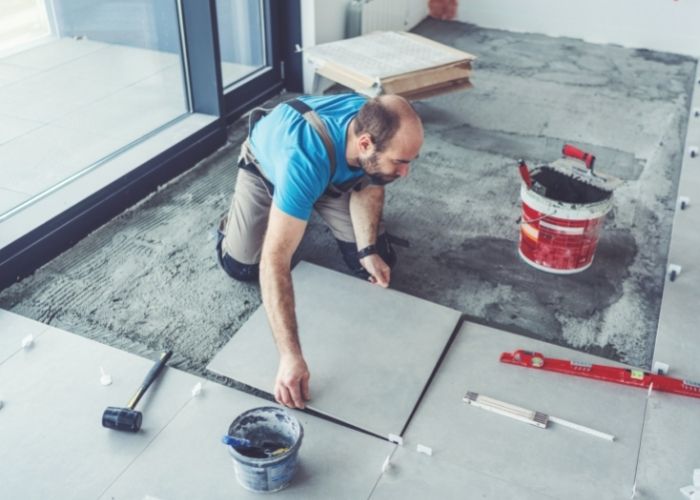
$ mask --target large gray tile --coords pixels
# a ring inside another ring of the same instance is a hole
[[[21,344],[23,339],[29,335],[31,335],[36,339],[51,327],[39,322],[2,309],[0,309],[0,364],[23,349]],[[2,399],[2,394],[0,394],[0,399]]]
[[[247,65],[228,62],[221,62],[222,80],[224,86],[230,85],[243,78],[244,78],[261,67]]]
[[[544,491],[529,488],[500,477],[490,476],[439,457],[420,454],[407,447],[399,447],[391,458],[391,465],[381,477],[369,500],[420,500],[431,499],[450,500],[481,499],[485,500],[526,499],[555,500]]]
[[[0,366],[1,389],[4,406],[0,411],[0,480],[3,498],[42,499],[53,498],[96,499],[150,443],[191,397],[191,389],[197,381],[195,377],[167,368],[137,407],[144,412],[142,430],[134,435],[101,427],[101,414],[107,406],[125,406],[152,365],[150,361],[56,329],[51,328],[39,337],[32,349],[13,356]],[[99,382],[101,365],[113,378],[113,385],[102,386]]]
[[[15,207],[24,201],[30,198],[29,194],[6,189],[0,187],[0,215],[11,209]]]
[[[193,399],[159,435],[147,449],[101,497],[105,500],[140,499],[147,495],[166,500],[204,498],[209,500],[244,499],[260,498],[260,494],[250,493],[236,482],[232,459],[220,439],[236,416],[249,409],[261,406],[270,406],[269,402],[214,383],[206,383],[200,397]],[[366,499],[381,473],[382,464],[394,445],[374,437],[295,411],[295,416],[301,421],[305,433],[299,453],[297,474],[288,488],[274,494],[275,499]]]
[[[436,458],[499,480],[522,485],[533,491],[544,492],[553,498],[618,500],[631,495],[638,446],[641,434],[646,392],[640,389],[504,364],[498,360],[502,352],[523,349],[540,352],[546,357],[610,364],[609,361],[472,323],[464,323],[408,428],[405,437],[407,444],[421,443],[431,447]],[[547,413],[616,436],[616,441],[611,442],[554,424],[542,429],[466,404],[461,400],[468,390],[522,407]],[[533,500],[541,496],[524,494],[516,498]],[[492,495],[492,489],[487,489],[484,494]],[[472,490],[475,499],[480,491]]]
[[[675,213],[668,262],[682,267],[681,272],[673,282],[669,278],[665,280],[653,360],[669,364],[676,376],[700,379],[700,372],[697,368],[697,360],[700,355],[700,346],[697,341],[697,299],[700,295],[700,264],[697,257],[697,249],[700,245],[700,233],[697,229],[700,225],[700,171],[690,162],[699,161],[688,157],[685,161],[680,181],[679,194],[690,198],[690,206],[684,210],[677,209]],[[700,140],[700,129],[697,133]]]
[[[78,40],[70,38],[59,38],[48,41],[48,42],[3,59],[3,62],[9,64],[26,68],[44,70],[52,68],[104,48],[106,44],[89,40]]]
[[[8,64],[4,59],[0,59],[0,87],[16,82],[35,74],[40,70],[20,66],[13,64]]]
[[[352,277],[303,262],[292,271],[300,338],[311,375],[311,407],[368,430],[383,435],[401,432],[460,316],[459,312],[391,290],[383,289]],[[209,364],[207,369],[271,393],[277,368],[278,356],[263,308],[260,307]]]
[[[99,84],[114,83],[121,86],[131,85],[172,65],[180,65],[180,54],[175,54],[119,45],[106,45],[104,48],[63,64],[60,69],[79,78],[86,78]]]
[[[125,144],[137,139],[187,112],[186,104],[181,80],[176,78],[168,82],[158,77],[152,77],[142,82],[125,88],[87,106],[79,108],[52,123],[56,126],[80,131],[91,132],[96,130],[107,135],[120,138]]]
[[[44,123],[39,121],[31,120],[0,114],[0,148],[3,143],[6,143],[13,139],[42,126]]]
[[[638,499],[643,500],[664,500],[682,497],[679,492],[680,488],[693,484],[693,470],[700,467],[700,449],[697,445],[700,432],[700,400],[666,393],[652,393],[647,412],[641,449],[637,483]]]
[[[0,175],[4,187],[17,191],[33,194],[39,193],[87,167],[93,163],[109,155],[127,143],[121,139],[95,132],[78,131],[47,125],[30,132],[3,145],[0,149]]]
[[[0,96],[0,108],[4,114],[21,118],[48,123],[70,111],[78,107],[87,105],[109,94],[122,87],[120,83],[104,79],[100,79],[97,73],[92,77],[78,76],[58,65],[58,67],[44,71],[15,83],[3,86]]]

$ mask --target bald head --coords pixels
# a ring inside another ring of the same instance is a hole
[[[417,141],[422,144],[423,136],[423,130],[421,120],[409,102],[401,96],[395,95],[382,95],[368,100],[361,108],[354,120],[353,132],[358,136],[366,133],[370,136],[377,152],[384,151],[392,140],[397,134],[402,135],[404,140]]]

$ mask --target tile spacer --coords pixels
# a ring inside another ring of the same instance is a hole
[[[199,383],[195,384],[191,391],[191,395],[194,397],[198,397],[202,392],[203,388],[202,389],[202,384],[201,382],[197,382]]]
[[[387,437],[389,441],[399,445],[403,447],[403,438],[400,436],[393,434],[389,433]]]
[[[668,277],[671,282],[675,281],[678,276],[680,275],[682,268],[683,267],[677,264],[669,264],[667,269],[667,273]]]
[[[661,362],[657,361],[653,363],[652,372],[653,373],[657,375],[666,375],[669,371],[670,367],[668,364]]]
[[[32,334],[28,335],[22,339],[21,344],[22,348],[26,350],[30,349],[34,344],[34,338]]]
[[[417,444],[416,449],[417,452],[420,453],[430,456],[432,456],[432,448],[425,446],[421,444]]]

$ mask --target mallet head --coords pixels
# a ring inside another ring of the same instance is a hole
[[[142,416],[141,412],[127,408],[113,407],[107,407],[104,412],[102,418],[102,425],[105,427],[117,430],[131,432],[138,432],[140,429],[142,421]]]

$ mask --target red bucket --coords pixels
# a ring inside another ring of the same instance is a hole
[[[592,264],[605,216],[612,206],[612,197],[595,203],[577,204],[554,201],[543,196],[523,185],[521,189],[522,211],[522,219],[520,229],[519,255],[529,264],[541,270],[553,273],[570,274],[585,270]]]

